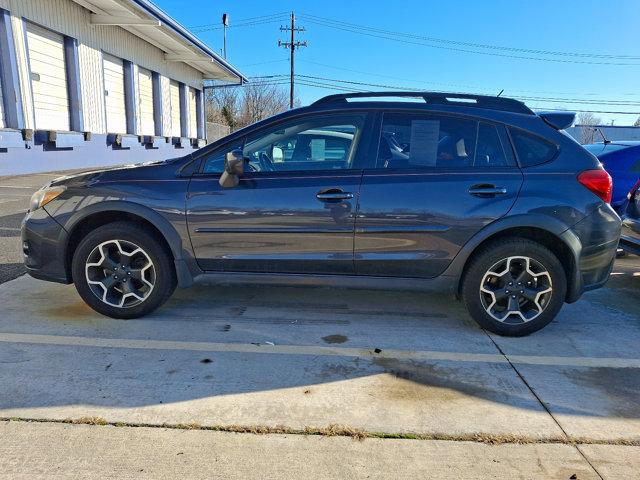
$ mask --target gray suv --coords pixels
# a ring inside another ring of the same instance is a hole
[[[36,193],[22,229],[25,264],[33,277],[75,285],[80,295],[96,311],[115,318],[134,318],[151,312],[169,298],[176,286],[186,287],[196,282],[320,285],[357,288],[430,290],[456,294],[481,326],[500,335],[526,335],[550,323],[565,302],[575,302],[583,292],[602,286],[610,275],[622,224],[610,206],[612,180],[595,158],[562,131],[574,121],[571,113],[535,113],[522,103],[508,98],[425,92],[378,92],[334,95],[256,123],[184,157],[158,163],[93,172],[57,179]]]

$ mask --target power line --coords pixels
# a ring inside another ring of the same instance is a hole
[[[567,98],[542,97],[534,96],[525,96],[511,95],[512,98],[531,101],[549,101],[559,103],[569,103],[578,104],[601,105],[624,106],[640,106],[640,102],[631,102],[620,100],[599,100]],[[295,76],[309,79],[327,81],[355,85],[367,86],[386,89],[416,91],[418,92],[426,90],[423,88],[402,86],[396,85],[382,84],[354,81],[318,76],[313,76],[299,74]]]
[[[227,26],[227,28],[245,27],[249,27],[259,25],[278,23],[285,17],[275,18],[275,19],[257,22],[252,22],[237,24],[232,24]],[[201,33],[209,31],[215,31],[219,30],[223,28],[221,25],[216,27],[212,27],[195,29],[191,30],[195,33]]]
[[[623,60],[640,60],[640,56],[630,55],[587,53],[532,49],[505,46],[453,40],[395,31],[341,21],[325,17],[308,14],[301,14],[301,16],[316,20],[345,26],[353,28],[365,30],[392,35],[399,35],[404,37],[423,40],[433,42],[478,48],[490,49],[531,54],[540,55],[570,56],[584,58],[622,59]]]
[[[289,58],[281,58],[283,59],[272,60],[259,62],[248,64],[238,65],[238,67],[242,67],[242,68],[251,66],[267,64],[280,62],[289,61]]]
[[[319,82],[307,80],[299,80],[297,84],[306,86],[317,87],[322,88],[330,90],[346,92],[367,92],[367,90],[364,90],[346,86],[344,85],[337,85],[323,82]]]
[[[300,59],[301,62],[312,64],[340,71],[343,71],[384,78],[422,84],[438,85],[444,87],[462,88],[478,90],[484,90],[492,92],[498,91],[495,89],[491,89],[487,87],[480,87],[476,85],[427,81],[374,73],[366,71],[352,69],[305,59]],[[505,91],[529,94],[570,95],[597,96],[602,93],[584,92],[559,92],[553,91],[531,90],[505,88]],[[640,96],[639,92],[626,92],[617,94],[621,96]]]
[[[237,24],[254,22],[265,21],[280,21],[284,16],[286,18],[287,12],[274,13],[274,14],[258,16],[254,17],[250,17],[237,20]],[[213,24],[209,23],[210,24],[195,25],[188,28],[193,29],[199,29],[203,28],[206,29],[210,29],[209,27],[216,29],[221,28],[218,23]]]
[[[580,113],[594,113],[607,114],[628,115],[632,115],[636,116],[640,115],[640,112],[613,111],[593,110],[576,109],[572,109],[568,110],[555,107],[539,106],[534,108],[537,110],[541,110],[564,111]]]
[[[401,38],[409,35],[402,32],[385,31],[379,32],[368,30],[372,27],[352,26],[348,26],[356,24],[344,24],[345,22],[337,23],[334,21],[318,20],[319,17],[304,15],[304,19],[309,22],[317,25],[376,38],[390,40],[396,42],[465,53],[484,55],[506,58],[574,64],[601,65],[632,66],[640,66],[639,62],[609,62],[560,58],[550,58],[508,54],[494,51],[486,51],[472,50],[465,48],[428,43],[429,41],[421,39]],[[627,57],[630,59],[640,59],[640,57]]]
[[[315,88],[319,88],[332,91],[345,92],[367,92],[368,90],[359,89],[342,84],[331,83],[309,79],[300,79],[296,84]],[[593,113],[604,114],[627,115],[639,116],[640,112],[619,111],[601,110],[573,109],[568,109],[550,105],[531,107],[535,110],[569,111],[579,113]],[[257,77],[255,83],[262,85],[277,86],[289,84],[287,80],[278,80],[275,75],[271,78]],[[236,88],[245,88],[251,84],[246,84]],[[397,90],[400,87],[393,87]],[[394,92],[390,90],[390,95]]]

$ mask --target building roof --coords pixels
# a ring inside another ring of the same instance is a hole
[[[91,23],[98,25],[117,25],[126,30],[163,50],[167,61],[183,62],[202,72],[204,79],[222,80],[234,83],[243,83],[247,81],[246,77],[178,22],[149,0],[73,0],[92,12]]]

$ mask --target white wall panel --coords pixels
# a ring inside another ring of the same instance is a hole
[[[105,104],[103,100],[104,85],[102,71],[102,56],[100,51],[89,47],[83,44],[79,44],[78,50],[80,73],[80,84],[82,103],[82,110],[84,130],[96,133],[106,133],[106,121]]]
[[[140,120],[139,131],[141,135],[154,135],[155,133],[153,101],[153,84],[151,71],[138,67],[137,80],[137,92],[139,111],[139,118]]]
[[[202,83],[202,73],[184,63],[178,62],[165,62],[163,51],[129,32],[117,26],[91,26],[90,21],[90,11],[69,0],[10,0],[8,9],[15,17],[24,17],[34,22],[78,39],[79,42],[97,50],[103,50],[118,57],[126,59],[144,67],[160,73],[170,78],[174,78],[192,86],[200,87]]]
[[[101,51],[104,51],[159,73],[164,76],[198,88],[202,87],[202,73],[184,63],[165,61],[163,51],[129,32],[117,26],[91,26],[90,21],[90,11],[70,0],[0,0],[0,7],[10,10],[18,63],[26,128],[33,128],[33,106],[23,28],[23,18],[79,40],[79,58],[81,78],[81,88],[85,129],[98,133],[106,131],[106,120],[102,79]]]
[[[170,79],[164,76],[160,76],[160,84],[161,92],[160,96],[162,105],[162,136],[172,136],[171,131],[171,100],[170,83]]]
[[[196,91],[193,87],[189,87],[187,92],[188,114],[188,134],[189,138],[198,138],[197,129]]]
[[[36,129],[65,130],[70,130],[69,104],[63,36],[52,31],[28,22],[26,36],[31,78],[35,123]]]
[[[180,97],[180,88],[178,82],[172,80],[170,83],[170,101],[171,105],[170,109],[171,127],[171,136],[176,137],[182,137],[181,130]]]
[[[126,116],[123,61],[119,58],[107,54],[103,54],[103,68],[107,131],[110,133],[126,133]]]
[[[5,119],[4,107],[3,100],[3,86],[0,78],[0,128],[4,128],[6,124]]]
[[[30,129],[34,129],[33,109],[31,85],[31,80],[29,74],[23,19],[12,14],[11,21],[19,76],[21,95],[21,102],[23,107],[23,111],[25,123],[25,128]],[[10,1],[6,0],[8,2],[12,5]]]

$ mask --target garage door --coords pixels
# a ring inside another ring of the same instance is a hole
[[[171,130],[171,136],[176,137],[181,137],[182,135],[181,131],[180,114],[180,88],[178,83],[172,80],[170,83],[170,102]]]
[[[139,67],[138,72],[138,99],[140,118],[140,134],[145,135],[155,135],[153,104],[153,84],[151,71]]]
[[[196,103],[196,92],[194,88],[190,87],[188,89],[188,114],[189,138],[197,138],[197,126]]]
[[[27,22],[27,42],[33,97],[35,124],[37,129],[52,130],[70,130],[69,105],[64,50],[64,40],[62,35],[33,24]]]
[[[107,54],[103,54],[103,61],[105,92],[105,101],[106,113],[107,131],[111,133],[126,133],[126,112],[125,101],[124,78],[124,69],[122,59]]]

